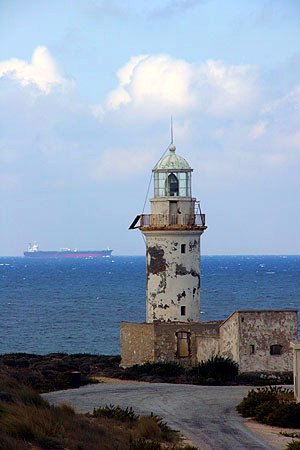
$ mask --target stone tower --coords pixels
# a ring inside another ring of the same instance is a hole
[[[205,216],[201,213],[200,206],[192,196],[191,189],[191,176],[192,170],[187,161],[176,153],[176,148],[172,143],[168,149],[168,153],[160,159],[153,169],[154,189],[154,196],[151,200],[151,214],[144,214],[139,216],[140,222],[139,227],[145,237],[146,242],[147,270],[147,303],[146,322],[199,322],[200,300],[200,237],[206,228],[205,223]]]

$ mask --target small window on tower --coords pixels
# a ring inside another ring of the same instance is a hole
[[[252,345],[250,345],[250,354],[254,354],[255,352],[255,347],[252,343]]]
[[[181,316],[185,316],[186,314],[186,306],[181,306]]]
[[[281,355],[282,353],[282,346],[278,344],[275,344],[270,346],[270,355]]]
[[[181,252],[182,254],[186,253],[186,244],[181,244]]]

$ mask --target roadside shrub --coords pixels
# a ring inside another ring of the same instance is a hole
[[[293,392],[287,388],[269,386],[263,388],[253,389],[248,392],[248,394],[237,407],[237,411],[244,417],[255,417],[258,412],[257,409],[261,406],[261,410],[268,409],[268,403],[278,406],[279,402],[289,402],[293,400]],[[261,405],[266,404],[263,406]]]
[[[128,377],[138,379],[144,376],[163,377],[161,378],[170,377],[176,377],[183,374],[185,370],[182,366],[175,362],[160,362],[158,363],[146,363],[142,365],[135,365],[126,369],[125,369],[123,377],[125,378]]]
[[[267,425],[280,426],[288,428],[300,428],[300,404],[295,403],[292,391],[281,387],[266,387],[249,391],[248,394],[237,407],[237,411],[244,417],[252,417],[256,420]]]
[[[154,417],[148,416],[143,416],[139,418],[137,425],[136,430],[138,434],[141,438],[150,439],[158,439],[160,440],[162,436],[162,431]]]
[[[93,410],[92,418],[93,417],[105,417],[114,419],[119,420],[123,422],[128,421],[133,422],[138,421],[139,417],[134,411],[132,407],[121,408],[119,405],[116,406],[112,404],[108,405],[106,405]]]
[[[238,364],[228,357],[225,358],[221,356],[217,355],[213,356],[206,361],[202,361],[196,366],[191,369],[188,373],[189,376],[196,379],[211,379],[220,382],[230,381],[234,379],[238,374]]]
[[[286,450],[300,450],[300,441],[294,441],[294,440],[289,443],[288,444],[286,448]]]
[[[161,431],[161,438],[166,441],[171,442],[173,442],[176,438],[177,440],[177,435],[178,433],[170,428],[165,420],[159,416],[154,414],[151,412],[150,418],[156,422],[156,423],[159,427]]]
[[[248,392],[248,394],[237,407],[237,411],[244,417],[254,417],[256,413],[258,407],[267,402],[275,400],[276,397],[271,389],[264,388],[260,389],[253,389]]]
[[[275,426],[280,426],[288,428],[300,428],[300,404],[295,403],[291,403],[280,404],[276,407],[274,406],[272,411],[267,416],[264,423]]]
[[[288,437],[300,439],[300,433],[296,432],[290,432],[282,431],[278,433],[282,435],[284,435],[282,436]]]

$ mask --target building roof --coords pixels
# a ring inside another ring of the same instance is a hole
[[[299,310],[297,309],[251,309],[247,310],[236,310],[231,313],[227,318],[222,321],[222,325],[230,319],[236,314],[258,313],[278,313],[282,312],[289,313],[298,313]]]
[[[178,155],[175,153],[176,149],[176,147],[172,144],[171,144],[168,149],[169,150],[167,155],[162,157],[158,162],[153,169],[153,171],[161,170],[164,171],[174,171],[179,170],[190,171],[192,170],[190,166],[186,160],[182,157]]]

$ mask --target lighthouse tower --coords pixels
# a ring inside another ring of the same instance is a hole
[[[200,237],[206,228],[205,223],[205,216],[201,212],[199,203],[192,197],[191,186],[191,175],[193,170],[185,159],[177,154],[176,149],[173,143],[169,146],[167,155],[160,159],[153,169],[154,189],[154,196],[151,200],[151,214],[141,214],[139,228],[145,237],[146,243],[147,287],[147,303],[146,322],[199,322],[200,300]]]

